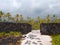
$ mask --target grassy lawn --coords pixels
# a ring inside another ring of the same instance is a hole
[[[60,45],[60,35],[55,35],[53,36],[52,37],[52,45]]]

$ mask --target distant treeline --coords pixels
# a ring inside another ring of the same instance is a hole
[[[32,25],[32,29],[40,29],[40,24],[43,23],[60,23],[60,18],[58,18],[55,14],[51,17],[49,14],[44,18],[39,17],[41,16],[36,16],[38,17],[34,19],[32,18],[27,16],[27,19],[25,20],[22,14],[16,14],[13,18],[10,12],[5,13],[1,11],[0,12],[0,21],[3,22],[9,22],[20,23],[18,22],[23,23],[27,23]]]

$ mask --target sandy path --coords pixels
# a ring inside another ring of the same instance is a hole
[[[24,38],[23,39],[21,45],[52,45],[51,41],[52,41],[51,37],[47,35],[42,35],[40,34],[40,30],[34,30],[32,31],[24,36],[26,37]]]

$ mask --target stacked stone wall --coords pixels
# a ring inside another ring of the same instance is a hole
[[[18,23],[6,22],[0,22],[0,32],[6,32],[15,31],[22,32],[20,33],[25,34],[31,31],[32,29],[30,24],[24,23]]]
[[[44,23],[40,24],[40,30],[41,34],[49,35],[50,34],[60,34],[60,23]]]

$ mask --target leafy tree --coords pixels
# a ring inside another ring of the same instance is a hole
[[[41,18],[40,17],[39,15],[37,18],[37,22],[36,23],[37,29],[40,29],[40,25],[42,22]]]
[[[31,24],[31,17],[27,17],[27,23],[30,24]]]
[[[37,20],[39,24],[41,21],[40,17],[38,15]]]

